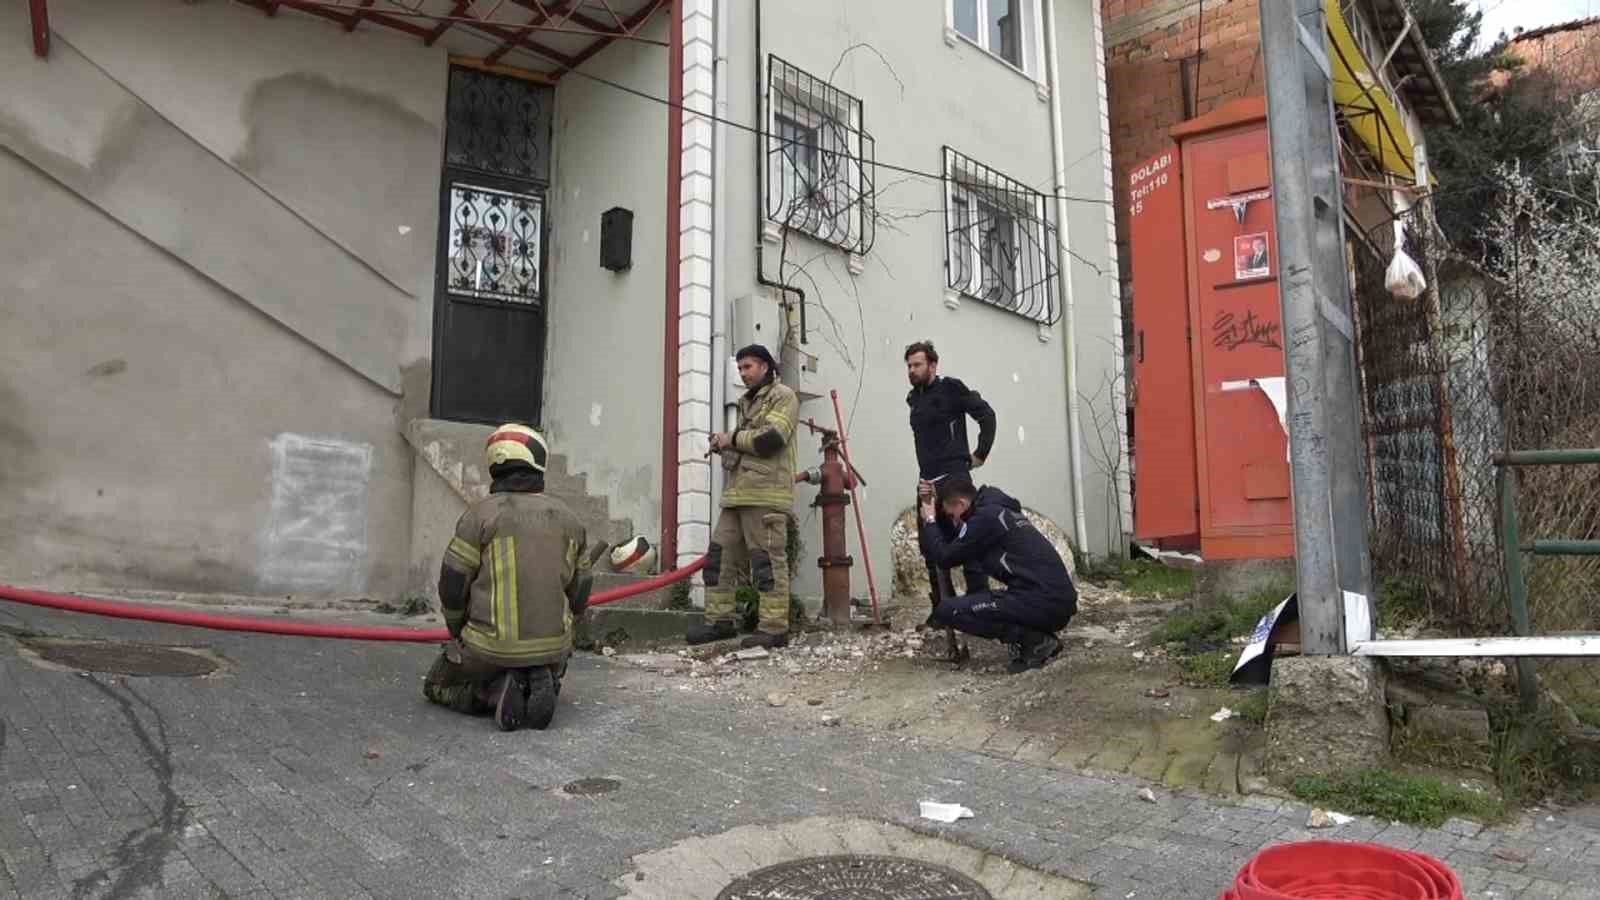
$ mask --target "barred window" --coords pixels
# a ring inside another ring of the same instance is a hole
[[[769,220],[858,255],[869,252],[874,234],[872,162],[873,140],[863,127],[863,106],[860,100],[772,55],[768,61],[768,100],[766,213]]]
[[[1049,219],[1045,196],[946,146],[944,158],[947,286],[954,291],[1044,324],[1054,324],[1059,317],[1054,256],[1056,229]]]

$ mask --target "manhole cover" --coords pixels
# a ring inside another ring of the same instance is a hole
[[[836,855],[808,858],[779,864],[750,873],[733,882],[718,895],[717,900],[842,900],[846,898],[866,898],[870,900],[927,900],[953,898],[964,900],[992,900],[992,895],[977,882],[949,868],[912,859],[865,855]]]
[[[35,638],[24,640],[24,645],[44,661],[70,669],[136,676],[173,676],[192,677],[210,674],[218,668],[218,662],[198,652],[164,646],[117,642]]]
[[[566,784],[563,788],[564,792],[571,795],[593,795],[609,793],[616,790],[620,787],[620,782],[614,779],[604,778],[584,778]]]

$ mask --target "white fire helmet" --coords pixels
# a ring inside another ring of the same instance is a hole
[[[647,572],[652,568],[657,556],[657,551],[644,536],[637,536],[616,546],[610,551],[610,562],[614,572]]]

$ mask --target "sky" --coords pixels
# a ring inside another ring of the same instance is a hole
[[[1473,0],[1484,15],[1480,41],[1485,44],[1492,42],[1502,29],[1511,34],[1515,26],[1530,29],[1600,14],[1600,0]]]

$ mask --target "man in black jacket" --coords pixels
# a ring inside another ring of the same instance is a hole
[[[995,411],[980,395],[957,379],[938,375],[939,355],[931,342],[920,341],[907,346],[904,356],[911,389],[907,396],[920,480],[936,484],[949,477],[970,478],[970,471],[985,464],[993,445],[997,424]],[[948,566],[936,566],[926,554],[930,580],[930,615],[924,627],[933,626],[932,610],[955,593]],[[962,567],[968,592],[987,590],[988,580],[981,562],[975,560]],[[979,424],[978,448],[969,450],[966,419],[969,415]],[[947,541],[955,537],[955,524],[940,511],[936,521]]]
[[[978,489],[965,477],[949,477],[938,484],[936,504],[934,486],[924,481],[919,487],[919,539],[924,555],[943,568],[978,561],[1008,589],[1001,591],[980,590],[944,600],[932,615],[937,624],[1012,645],[1009,672],[1018,673],[1048,664],[1063,648],[1056,635],[1077,611],[1077,593],[1059,553],[1022,512],[1020,503],[993,485]],[[936,505],[960,525],[954,540],[946,538],[936,519]]]

